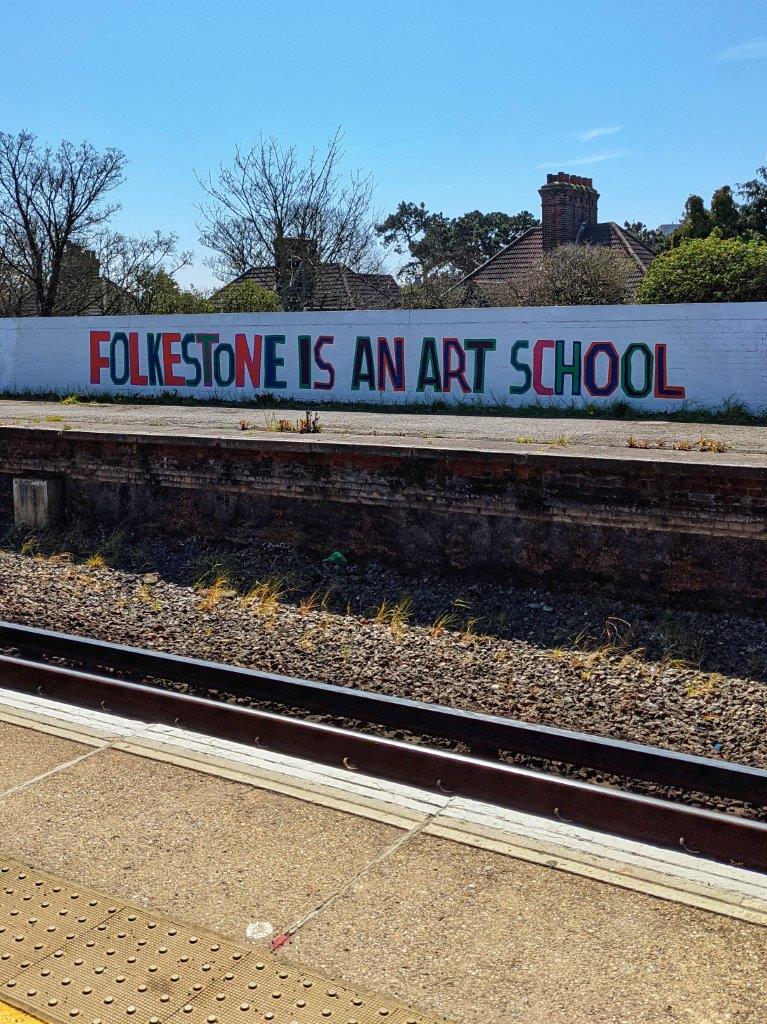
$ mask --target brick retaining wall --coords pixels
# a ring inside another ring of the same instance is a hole
[[[326,554],[337,547],[353,557],[374,558],[431,571],[458,571],[566,587],[604,586],[643,598],[697,606],[737,608],[764,615],[767,605],[767,460],[757,456],[708,456],[667,452],[607,454],[502,452],[456,447],[415,447],[314,439],[215,438],[0,427],[0,508],[9,509],[12,475],[50,475],[63,477],[68,519],[96,520],[107,529],[126,524],[173,533],[194,533],[244,542],[251,538],[289,542]]]

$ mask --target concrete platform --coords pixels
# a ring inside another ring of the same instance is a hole
[[[752,873],[587,835],[570,826],[536,820],[492,819],[492,810],[330,769],[313,772],[311,764],[103,715],[87,715],[35,698],[15,698],[6,691],[0,693],[0,773],[8,782],[1,785],[0,852],[44,869],[79,879],[84,885],[216,930],[243,943],[249,924],[263,955],[290,964],[294,959],[356,986],[372,988],[428,1014],[462,1022],[556,1024],[680,1021],[762,1023],[767,1013],[767,879]],[[277,937],[276,953],[266,944]]]
[[[552,445],[558,451],[612,450],[612,454],[638,452],[660,458],[673,457],[673,444],[684,441],[693,445],[703,436],[721,441],[728,451],[767,455],[767,427],[657,421],[558,417],[400,412],[394,409],[383,411],[321,410],[322,434],[306,436],[307,441],[354,439],[367,442],[431,446],[480,447],[495,450],[547,451]],[[126,433],[138,432],[188,436],[239,437],[282,437],[269,428],[276,418],[297,418],[305,409],[298,402],[294,408],[281,405],[277,411],[232,407],[85,402],[69,406],[49,401],[0,399],[0,425],[60,427]],[[631,449],[626,446],[630,436],[651,444],[665,442],[665,449]],[[722,462],[722,454],[704,452],[704,460]],[[697,458],[701,453],[675,453]],[[241,422],[248,422],[248,431],[241,430]]]

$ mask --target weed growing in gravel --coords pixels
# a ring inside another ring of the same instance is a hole
[[[47,415],[45,418],[45,422],[52,423],[61,422],[63,421],[63,417],[59,415]]]
[[[220,575],[209,586],[201,591],[202,599],[200,606],[201,610],[206,611],[210,611],[220,603],[224,598],[233,596],[234,592],[231,587],[230,581],[228,575]]]
[[[393,633],[401,632],[408,623],[412,613],[412,597],[401,597],[398,602],[392,603],[385,599],[378,608],[373,618],[374,623],[388,626]]]
[[[329,588],[321,595],[319,590],[316,590],[309,595],[300,599],[298,605],[298,610],[300,614],[305,615],[319,611],[328,612],[333,588]]]
[[[107,566],[107,561],[101,553],[95,553],[86,560],[86,565],[92,569],[99,569]]]
[[[718,682],[723,677],[711,673],[710,675],[696,679],[687,684],[687,696],[691,698],[706,696],[714,691]]]
[[[241,600],[242,605],[264,615],[275,615],[280,601],[286,593],[283,581],[276,577],[270,577],[263,581],[256,583]]]
[[[466,622],[462,634],[463,641],[468,643],[477,641],[479,638],[477,634],[477,627],[481,620],[479,617],[470,616]]]
[[[80,404],[81,402],[80,396],[76,394],[70,394],[60,399],[60,404],[65,405],[73,405]]]
[[[448,611],[439,615],[431,627],[430,631],[432,636],[436,637],[442,635],[445,631],[454,629],[458,621],[458,616],[453,612]]]
[[[229,587],[233,586],[233,581],[236,577],[237,568],[233,558],[226,555],[203,555],[196,559],[191,567],[195,577],[194,587],[198,590],[202,590],[210,586],[217,580],[225,578]]]
[[[516,443],[521,444],[530,444],[535,443],[534,438],[529,436],[524,435],[520,435],[515,438]]]
[[[37,535],[33,533],[29,533],[23,540],[20,547],[20,553],[24,556],[31,556],[37,553],[40,547],[40,541]]]
[[[550,447],[564,447],[569,446],[572,442],[572,436],[561,434],[558,437],[548,442]]]
[[[662,645],[663,653],[660,660],[663,666],[671,668],[693,668],[700,669],[705,653],[705,642],[702,635],[691,633],[682,622],[669,617],[658,627],[658,635]]]

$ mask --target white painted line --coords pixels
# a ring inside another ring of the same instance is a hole
[[[497,807],[489,803],[446,796],[250,746],[217,739],[161,724],[144,724],[107,713],[74,708],[44,698],[0,689],[0,720],[99,746],[108,740],[110,748],[182,766],[386,822],[407,830],[423,825],[423,834],[438,836],[677,901],[767,925],[767,875],[709,861],[678,851],[663,849],[585,829],[575,825]]]

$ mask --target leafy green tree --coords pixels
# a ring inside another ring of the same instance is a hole
[[[745,230],[767,239],[767,165],[757,168],[756,177],[738,186],[738,193],[745,200],[741,207],[742,224]]]
[[[214,312],[214,307],[208,298],[201,292],[194,288],[182,289],[174,278],[164,270],[160,269],[144,276],[141,282],[141,293],[137,300],[137,305],[140,312],[161,314],[165,315]]]
[[[649,268],[638,289],[636,301],[644,303],[666,303],[760,301],[767,301],[767,243],[755,240],[727,239],[712,236],[704,239],[689,239],[657,257]]]
[[[526,210],[512,216],[498,211],[486,214],[476,210],[455,218],[449,218],[440,213],[430,213],[424,204],[401,202],[395,211],[376,227],[376,231],[384,246],[410,258],[401,271],[405,280],[412,284],[423,283],[434,274],[453,274],[463,276],[480,265],[526,230],[540,222]]]
[[[211,301],[216,311],[224,313],[274,312],[282,309],[276,292],[262,287],[253,280],[245,280],[228,285],[213,296]]]
[[[706,208],[701,197],[697,195],[690,195],[685,204],[684,218],[671,237],[671,246],[677,246],[687,239],[701,239],[709,236],[713,226],[710,213]]]
[[[623,227],[627,231],[646,245],[650,250],[656,254],[665,250],[668,246],[668,239],[660,229],[653,229],[649,228],[641,221],[633,222],[625,221]]]
[[[734,238],[740,236],[743,231],[743,220],[741,211],[733,196],[731,187],[726,185],[716,190],[712,197],[710,215],[712,227],[712,233],[721,238]]]

